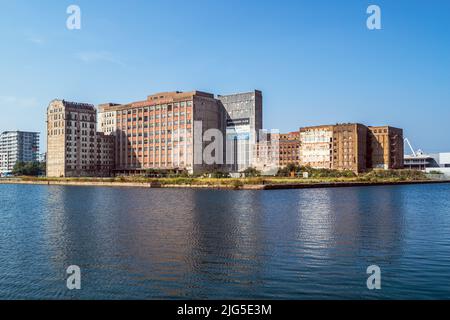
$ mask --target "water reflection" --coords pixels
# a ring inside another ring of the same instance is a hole
[[[318,189],[316,190],[307,190],[304,192],[298,194],[299,199],[297,203],[298,207],[297,211],[298,215],[297,221],[298,227],[298,232],[297,241],[300,241],[304,245],[304,249],[311,253],[315,251],[319,253],[323,249],[329,248],[336,239],[333,230],[335,225],[337,212],[333,208],[334,202],[332,189]]]
[[[450,259],[445,253],[449,249],[450,215],[447,185],[432,186],[432,197],[420,186],[270,191],[166,190],[25,186],[1,186],[0,201],[2,205],[0,220],[0,296],[7,297],[116,299],[121,298],[279,298],[294,299],[323,298],[400,297],[416,292],[415,298],[434,296],[448,296],[450,290],[440,284],[414,291],[407,273],[416,264],[422,266],[409,273],[429,286],[436,277],[441,282]],[[389,282],[377,297],[365,289],[365,268],[371,264],[381,265]],[[69,293],[65,287],[66,268],[74,263],[83,269],[83,291]],[[431,272],[430,278],[422,276]],[[38,274],[29,271],[38,269]]]

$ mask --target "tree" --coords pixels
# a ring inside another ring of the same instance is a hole
[[[261,172],[256,169],[257,168],[248,168],[242,173],[247,177],[259,177],[261,174]]]
[[[14,167],[12,173],[17,176],[38,176],[41,174],[45,173],[45,167],[44,169],[45,164],[38,162],[17,162]]]
[[[214,171],[210,174],[211,178],[220,179],[229,178],[230,176],[230,174],[226,172],[223,172],[219,170],[215,170],[217,171]]]
[[[293,174],[295,175],[299,173],[301,171],[301,167],[300,167],[294,163],[289,163],[288,165],[283,168],[280,169],[278,173],[278,176],[283,177],[289,177]]]

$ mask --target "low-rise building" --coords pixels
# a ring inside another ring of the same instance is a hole
[[[404,158],[404,168],[410,170],[415,170],[424,171],[428,168],[438,168],[439,166],[438,161],[437,163],[436,158],[430,155],[419,153],[420,154],[412,155],[405,155]]]
[[[435,171],[444,173],[446,176],[450,176],[450,153],[442,153],[426,154],[420,150],[413,154],[404,156],[404,167],[405,169],[422,171],[431,172]]]
[[[450,152],[446,152],[442,153],[439,153],[438,156],[438,162],[440,167],[443,168],[450,168]]]

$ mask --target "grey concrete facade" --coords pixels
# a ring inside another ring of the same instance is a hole
[[[221,95],[217,97],[224,108],[226,117],[225,130],[225,140],[227,164],[225,166],[228,171],[236,172],[243,171],[248,168],[254,166],[256,157],[255,152],[255,147],[259,140],[259,134],[263,127],[263,99],[261,91],[256,90],[252,92],[227,95]]]

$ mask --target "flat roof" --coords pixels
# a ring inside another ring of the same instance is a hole
[[[11,131],[5,131],[0,134],[18,133],[22,133],[33,134],[38,134],[39,136],[40,132],[25,131],[17,130],[13,131],[15,130]]]
[[[157,93],[147,96],[146,100],[132,102],[123,104],[109,103],[99,104],[99,109],[102,109],[102,111],[111,111],[122,110],[132,108],[138,108],[148,106],[152,106],[162,104],[169,104],[171,103],[182,102],[186,100],[190,100],[196,97],[201,97],[205,98],[214,99],[214,95],[210,93],[199,91],[190,91],[188,92],[174,91],[172,92],[165,92]]]

